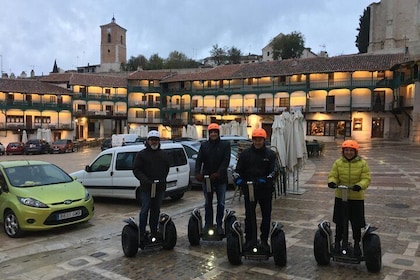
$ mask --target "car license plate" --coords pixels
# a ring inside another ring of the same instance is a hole
[[[59,214],[58,215],[57,219],[60,220],[68,219],[70,218],[77,217],[82,215],[82,210],[74,210],[76,211],[67,212]]]

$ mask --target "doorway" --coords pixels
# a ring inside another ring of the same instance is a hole
[[[371,138],[383,138],[384,136],[384,118],[378,117],[376,118],[372,118],[372,129]]]

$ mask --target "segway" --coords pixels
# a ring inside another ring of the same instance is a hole
[[[225,209],[223,220],[223,233],[219,233],[216,223],[207,228],[203,228],[202,217],[199,208],[195,208],[192,212],[188,224],[188,239],[191,246],[198,246],[200,243],[200,239],[207,241],[220,241],[226,237],[227,232],[236,219],[235,212],[229,209]],[[207,175],[204,176],[206,187],[206,192],[212,192],[210,177]]]
[[[256,236],[251,237],[251,239],[255,245],[245,248],[244,239],[244,233],[241,227],[241,223],[239,221],[235,221],[232,225],[227,237],[227,255],[229,262],[233,265],[238,265],[242,263],[242,257],[249,260],[267,260],[273,256],[275,265],[283,267],[287,262],[287,256],[285,234],[280,223],[276,222],[272,222],[272,227],[269,235],[270,239],[270,243],[268,251],[262,247]],[[248,187],[250,203],[256,203],[254,192],[254,184],[251,180],[247,182]],[[256,214],[253,210],[251,220],[254,220]],[[255,228],[251,231],[255,234]],[[256,224],[251,225],[255,227]]]
[[[349,187],[341,185],[337,187],[342,191],[342,203],[344,220],[343,221],[343,236],[342,245],[339,251],[335,252],[334,250],[333,235],[331,228],[330,222],[326,221],[322,221],[318,226],[314,239],[314,255],[316,260],[319,265],[329,265],[331,257],[333,261],[354,264],[359,264],[364,261],[369,272],[379,272],[382,264],[381,255],[381,245],[379,236],[373,232],[378,229],[368,224],[367,224],[362,232],[361,255],[355,255],[352,244],[348,241],[349,231],[348,204],[348,198],[347,198]]]
[[[161,213],[159,217],[158,232],[157,236],[152,236],[150,232],[146,231],[144,239],[144,242],[140,242],[140,236],[139,227],[136,223],[134,217],[130,217],[124,220],[126,224],[123,228],[121,237],[123,252],[126,257],[134,257],[137,253],[139,247],[143,250],[151,249],[156,248],[162,248],[168,250],[172,249],[175,247],[177,240],[177,234],[175,225],[169,215],[165,213]],[[156,183],[159,181],[155,181],[152,185],[151,190],[151,199],[154,199],[156,192]]]

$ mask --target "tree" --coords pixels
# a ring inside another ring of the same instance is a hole
[[[232,46],[227,52],[227,59],[230,65],[231,64],[240,64],[241,62],[241,57],[242,55],[241,50],[236,48],[237,47]]]
[[[179,69],[186,68],[195,67],[198,65],[193,60],[188,58],[184,53],[176,51],[172,51],[169,55],[169,56],[165,61],[165,68],[168,69]]]
[[[356,39],[355,44],[359,51],[359,53],[367,53],[369,44],[370,18],[370,9],[369,7],[364,10],[364,12],[362,16],[360,16],[359,23],[359,28],[356,29],[360,32],[357,34]]]
[[[142,55],[138,55],[137,57],[131,56],[130,58],[125,65],[123,64],[122,63],[122,68],[126,71],[135,71],[139,69],[140,68],[145,68],[148,63],[147,59]]]
[[[165,59],[161,58],[157,53],[150,56],[149,61],[146,68],[144,69],[150,70],[154,70],[163,69],[164,67],[164,60]]]
[[[226,47],[223,48],[218,46],[218,44],[212,46],[212,50],[210,52],[212,58],[216,64],[217,65],[222,65],[226,63],[227,59],[227,52]]]
[[[292,33],[276,37],[272,40],[270,44],[273,50],[273,60],[293,58],[298,58],[302,55],[304,48],[305,50],[304,43],[304,37],[300,32],[294,31]]]

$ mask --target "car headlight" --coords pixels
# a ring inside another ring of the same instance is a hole
[[[85,201],[87,201],[91,199],[91,196],[87,189],[85,189]]]
[[[24,205],[32,207],[41,208],[47,208],[49,207],[45,204],[35,199],[26,197],[18,197],[19,202],[23,204]]]

